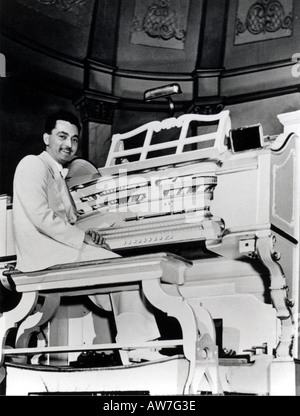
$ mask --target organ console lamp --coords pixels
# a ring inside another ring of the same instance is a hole
[[[172,98],[171,96],[175,94],[179,94],[182,93],[181,89],[179,84],[175,83],[176,84],[170,84],[152,89],[146,90],[144,93],[144,100],[147,102],[154,100],[154,99],[165,98],[168,100],[169,105],[172,117],[174,115],[175,109],[174,103]]]

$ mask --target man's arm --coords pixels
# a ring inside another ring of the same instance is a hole
[[[35,156],[26,156],[19,164],[16,170],[14,181],[14,193],[27,217],[39,232],[62,243],[78,249],[81,249],[85,236],[85,232],[57,215],[49,206],[49,198],[52,198],[51,204],[60,203],[59,195],[53,187],[57,187],[54,181],[50,182],[50,190],[49,188],[47,167],[42,160]]]

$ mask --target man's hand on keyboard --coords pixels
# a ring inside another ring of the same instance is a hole
[[[104,248],[110,250],[110,248],[108,244],[106,243],[105,239],[98,231],[94,230],[87,230],[85,233],[85,235],[84,242],[91,245],[103,247]]]

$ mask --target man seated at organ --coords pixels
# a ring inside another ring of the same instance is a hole
[[[81,127],[78,119],[74,114],[64,111],[60,111],[49,115],[46,121],[43,138],[46,148],[40,155],[28,155],[22,159],[16,169],[14,178],[13,211],[13,222],[17,261],[17,269],[23,272],[38,271],[59,264],[96,260],[116,258],[120,256],[112,251],[107,244],[104,237],[94,229],[82,230],[76,224],[78,216],[75,204],[66,183],[67,165],[76,155]],[[118,340],[128,341],[131,328],[134,327],[139,340],[144,341],[160,338],[160,334],[154,316],[141,298],[141,294],[137,291],[112,294],[113,298]],[[154,359],[160,357],[159,351],[143,349],[139,351],[130,351],[131,359]],[[108,294],[95,295],[95,303],[105,310],[112,311]]]
[[[134,380],[138,390],[148,391],[148,370],[156,368],[153,391],[157,392],[158,375],[165,365],[174,365],[176,376],[168,375],[165,386],[183,374],[181,364],[187,369],[183,388],[174,387],[172,392],[236,392],[256,394],[293,394],[295,389],[294,330],[293,301],[287,297],[289,289],[296,296],[299,272],[298,225],[294,220],[299,212],[298,181],[295,159],[299,165],[299,136],[290,125],[300,114],[288,114],[280,117],[290,127],[277,137],[263,137],[260,124],[232,131],[228,110],[214,116],[187,115],[148,123],[129,132],[114,135],[105,167],[98,169],[96,177],[72,178],[76,163],[71,164],[69,190],[59,175],[58,163],[64,167],[70,159],[83,165],[75,156],[76,140],[79,132],[75,122],[61,115],[44,135],[46,150],[41,156],[28,156],[30,172],[44,153],[55,161],[39,176],[21,170],[23,160],[17,168],[15,179],[14,224],[16,236],[27,223],[17,222],[18,208],[22,215],[23,204],[30,209],[28,216],[36,226],[33,230],[55,245],[55,234],[44,235],[43,221],[60,221],[63,215],[66,228],[76,227],[82,236],[91,235],[84,253],[92,252],[85,275],[88,279],[93,274],[89,289],[83,288],[84,294],[93,293],[94,303],[107,310],[112,309],[107,295],[98,295],[101,273],[94,273],[93,259],[112,259],[109,263],[114,273],[106,275],[105,285],[111,285],[112,274],[131,295],[114,292],[111,296],[117,330],[116,341],[121,343],[121,351],[127,354],[128,343],[138,333],[141,343],[160,337],[154,318],[135,290],[131,291],[132,273],[143,289],[145,297],[159,310],[178,319],[182,332],[170,345],[183,345],[183,354],[143,365],[131,365],[128,374],[131,382],[131,370],[140,369],[141,378]],[[49,269],[28,278],[38,279],[47,296],[60,279],[63,291],[72,281],[76,272],[82,284],[82,256],[71,260],[73,266],[67,276],[49,266],[71,261],[65,257],[48,261],[46,248],[44,257],[39,258],[39,246],[35,252],[40,265],[21,266],[26,257],[17,245],[18,267],[21,271]],[[140,259],[147,262],[149,251],[174,259],[159,275],[153,264],[143,273],[134,262],[130,271],[119,273],[115,264]],[[16,273],[13,283],[27,294],[36,282],[24,283],[28,273]],[[161,358],[158,352],[145,349],[144,357],[137,348],[127,361]],[[178,129],[177,139],[168,131],[168,140],[150,140],[155,132]],[[141,134],[147,137],[142,146],[133,147],[131,139]],[[61,144],[59,135],[75,137],[75,146]],[[8,365],[12,386],[21,373]],[[35,326],[25,320],[18,342],[28,328],[35,331]],[[191,124],[209,124],[201,136]],[[48,203],[40,215],[40,193]],[[154,275],[153,285],[145,285],[149,271]],[[24,350],[17,345],[14,352],[5,351],[8,357]],[[45,287],[45,282],[53,272],[52,287]],[[67,319],[76,334],[77,328],[68,314]],[[63,253],[64,243],[58,239],[59,254]],[[27,176],[24,187],[18,188],[17,183]],[[98,262],[98,270],[104,270],[105,262]],[[110,368],[102,374],[106,384]],[[89,349],[82,341],[80,351]],[[129,369],[123,364],[119,374]],[[36,373],[38,379],[40,368],[33,368]],[[76,252],[83,252],[80,243]],[[166,345],[159,340],[154,345]],[[59,208],[53,209],[53,200]],[[27,240],[25,249],[32,243]],[[57,345],[51,342],[50,350]],[[28,195],[32,198],[26,206]],[[75,388],[70,384],[68,392]],[[40,226],[36,219],[42,218]]]

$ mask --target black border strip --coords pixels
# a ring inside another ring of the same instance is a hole
[[[293,132],[289,134],[286,138],[284,142],[280,147],[281,148],[276,149],[272,149],[273,152],[278,152],[282,150],[286,145],[291,138],[295,133]]]
[[[271,224],[271,230],[275,232],[281,236],[294,244],[298,244],[298,241],[287,233],[274,225],[275,224]]]
[[[1,263],[5,262],[16,261],[16,255],[12,255],[8,256],[4,256],[0,257],[0,261]]]

